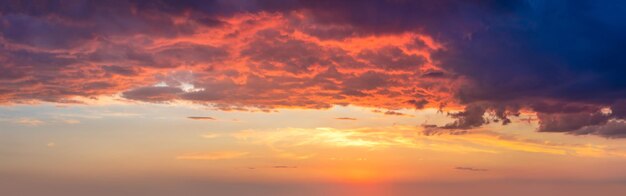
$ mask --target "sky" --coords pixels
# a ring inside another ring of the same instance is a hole
[[[9,195],[419,195],[623,195],[626,190],[626,61],[623,56],[626,39],[626,2],[618,1],[512,0],[508,1],[414,0],[313,0],[149,0],[90,1],[84,0],[7,0],[0,2],[0,190]]]

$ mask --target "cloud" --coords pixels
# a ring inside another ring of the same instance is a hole
[[[568,133],[576,135],[597,135],[602,136],[608,138],[626,138],[626,134],[624,130],[626,130],[626,122],[623,120],[610,120],[606,123],[601,125],[588,125],[572,131],[568,132]]]
[[[486,107],[479,105],[469,105],[463,111],[449,114],[453,118],[458,119],[453,122],[445,125],[440,128],[449,129],[468,129],[478,127],[488,122],[483,116],[486,111]]]
[[[540,123],[539,131],[548,132],[567,132],[574,131],[587,126],[593,126],[605,124],[610,118],[610,116],[599,112],[593,113],[582,112],[580,113],[566,113],[548,114],[544,114],[540,113],[538,116]]]
[[[461,135],[471,133],[467,130],[463,129],[448,129],[440,127],[436,125],[429,124],[425,124],[421,126],[423,127],[422,134],[423,134],[427,136],[442,135],[442,134],[457,135]]]
[[[179,94],[183,93],[183,90],[177,87],[159,86],[151,86],[149,87],[142,87],[134,89],[127,91],[122,94],[123,97],[129,99],[140,100],[150,102],[158,102],[169,101],[175,99]]]
[[[104,65],[106,66],[102,66],[102,69],[108,73],[113,74],[121,75],[126,76],[131,76],[136,75],[138,74],[136,70],[131,67],[127,67],[114,65]]]
[[[407,70],[416,69],[424,65],[427,61],[423,56],[419,56],[414,54],[407,54],[401,49],[397,47],[385,47],[375,51],[369,50],[362,51],[359,55],[368,61],[369,63],[380,66],[381,68],[389,70]]]
[[[220,151],[222,152],[218,152],[196,153],[187,153],[177,156],[176,159],[181,160],[223,160],[239,158],[243,157],[250,153],[246,152],[226,151]]]
[[[186,118],[189,118],[187,119],[198,120],[214,120],[216,119],[212,117],[200,116],[191,116]]]
[[[18,37],[19,33],[6,34],[2,40],[2,69],[11,70],[3,73],[0,103],[27,103],[39,101],[61,102],[84,98],[95,99],[101,96],[112,96],[118,94],[127,99],[163,103],[175,100],[183,100],[197,103],[219,105],[219,108],[268,109],[285,107],[322,108],[348,104],[389,108],[416,107],[421,108],[441,97],[445,89],[421,87],[421,81],[410,78],[421,73],[421,68],[434,65],[427,56],[433,46],[421,42],[428,37],[417,32],[388,35],[376,35],[354,36],[342,41],[321,39],[307,32],[313,28],[322,28],[326,25],[310,20],[313,16],[303,12],[269,12],[255,9],[251,14],[234,11],[209,11],[185,4],[177,5],[163,3],[177,8],[129,2],[119,4],[144,10],[143,15],[133,15],[127,7],[102,3],[87,4],[80,9],[91,10],[80,17],[65,13],[67,10],[53,8],[34,11],[26,5],[19,4],[3,7],[8,15],[7,31],[32,32]],[[127,24],[109,24],[97,19],[110,17],[107,10],[118,10],[120,15],[111,16],[114,20],[126,17]],[[58,38],[70,33],[77,33],[75,39]],[[415,91],[428,92],[428,96],[416,98]],[[187,72],[189,77],[179,78],[178,73]],[[201,25],[207,21],[214,21],[217,25]],[[216,2],[214,6],[232,6]],[[19,20],[21,25],[13,25],[13,20]],[[172,23],[171,19],[180,19],[180,23]],[[61,19],[52,21],[51,14]],[[110,29],[95,31],[93,27]],[[43,28],[37,31],[31,28]]]
[[[460,1],[448,1],[433,3],[429,1],[396,1],[383,4],[372,2],[364,2],[355,7],[352,3],[331,2],[302,4],[303,8],[312,10],[317,19],[326,23],[347,25],[362,34],[391,33],[413,31],[422,31],[431,35],[438,35],[438,41],[444,42],[447,50],[436,51],[432,58],[437,59],[443,69],[459,74],[468,79],[467,88],[456,95],[463,102],[488,101],[486,100],[508,101],[521,98],[545,98],[566,100],[610,102],[623,97],[625,84],[618,74],[623,68],[623,59],[616,52],[625,41],[620,35],[626,31],[620,24],[625,21],[623,16],[618,14],[626,8],[625,4],[590,1],[519,1],[509,2],[487,1],[470,2]],[[603,29],[603,34],[592,30]],[[595,52],[588,52],[588,48],[593,48]]]
[[[228,110],[257,110],[270,111],[276,108],[299,108],[318,109],[347,104],[393,110],[412,108],[418,109],[445,105],[466,110],[449,114],[456,120],[440,127],[446,129],[473,129],[491,122],[507,124],[520,109],[535,111],[540,117],[541,131],[574,133],[581,128],[606,125],[610,119],[623,120],[626,115],[621,109],[626,95],[626,83],[622,76],[626,69],[622,55],[626,18],[621,13],[626,10],[626,3],[594,1],[390,1],[383,3],[376,1],[349,2],[325,0],[319,1],[283,1],[279,3],[264,1],[164,1],[148,2],[127,0],[115,2],[78,2],[69,7],[55,1],[42,2],[43,6],[33,6],[26,2],[14,2],[0,6],[0,104],[49,102],[78,103],[80,99],[97,99],[103,96],[119,96],[130,100],[164,103],[175,101],[186,101]],[[597,116],[597,111],[608,106],[616,112],[605,117]],[[560,123],[558,118],[581,119],[574,123]],[[587,134],[604,135],[589,130]]]
[[[281,169],[289,169],[298,168],[297,166],[293,166],[279,165],[275,165],[277,166],[273,166],[270,168]]]
[[[334,119],[341,120],[358,120],[356,118],[346,117],[339,117]]]
[[[626,18],[619,14],[625,10],[626,5],[592,1],[520,1],[508,2],[486,1],[477,2],[449,1],[434,3],[427,1],[397,1],[381,5],[374,2],[365,2],[356,6],[337,2],[313,3],[302,6],[315,11],[318,20],[334,24],[348,25],[354,31],[364,34],[392,33],[412,31],[421,31],[431,35],[438,35],[437,41],[445,44],[445,50],[436,50],[429,57],[436,60],[441,71],[430,71],[423,73],[424,78],[441,78],[449,73],[462,78],[463,81],[453,94],[457,102],[465,105],[488,102],[485,113],[503,106],[520,107],[537,111],[541,114],[568,113],[568,108],[547,111],[542,104],[548,102],[565,105],[584,105],[598,109],[621,101],[626,94],[626,84],[620,75],[623,71],[624,60],[617,52],[626,41],[621,35],[626,32],[622,25]],[[452,115],[459,119],[446,127],[463,129],[481,126],[487,122],[481,119],[482,114],[477,109]],[[597,126],[595,121],[583,121],[589,124],[575,126]],[[565,127],[557,127],[562,132],[575,131]],[[593,110],[584,115],[593,115]],[[410,7],[411,12],[403,10]],[[508,122],[504,117],[501,122]],[[602,29],[602,34],[596,29]]]
[[[402,116],[406,116],[408,115],[400,112],[398,112],[389,110],[389,111],[384,112],[383,114],[388,115]]]
[[[415,109],[423,109],[429,102],[427,100],[423,99],[418,99],[416,100],[411,100],[407,101],[407,103],[412,104],[414,105]]]
[[[372,112],[377,113],[381,113],[385,115],[398,116],[414,116],[412,115],[411,115],[395,111],[391,110],[389,110],[384,112],[380,110],[379,110],[375,109],[377,110],[372,110]]]

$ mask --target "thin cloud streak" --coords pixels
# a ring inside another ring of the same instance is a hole
[[[216,119],[212,117],[202,116],[191,116],[187,117],[188,119],[197,120],[216,120]]]

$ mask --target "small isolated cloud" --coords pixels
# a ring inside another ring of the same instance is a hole
[[[477,168],[469,167],[456,167],[453,169],[466,171],[479,172],[485,172],[489,170],[487,169]]]
[[[216,119],[212,117],[200,116],[191,116],[186,118],[189,118],[187,119],[198,120],[214,120]]]
[[[273,166],[270,168],[281,169],[285,169],[294,168],[298,168],[297,166],[293,166],[279,165],[275,165],[277,166]]]
[[[334,119],[341,120],[358,120],[356,118],[346,117],[339,117]]]
[[[423,127],[422,134],[428,136],[441,135],[445,134],[454,135],[459,135],[468,134],[469,132],[468,130],[454,129],[447,129],[441,128],[436,125],[428,124],[423,124],[422,127]]]
[[[49,148],[52,148],[56,146],[57,145],[53,142],[49,142],[46,146]]]
[[[177,156],[176,159],[181,160],[222,160],[240,158],[250,153],[246,152],[228,151],[227,151],[221,151],[223,152],[218,152],[196,153],[187,153]]]
[[[450,113],[449,116],[456,119],[454,122],[447,124],[440,128],[449,129],[469,129],[479,127],[489,122],[483,116],[485,113],[487,108],[480,105],[468,105],[465,110],[460,112],[454,113]]]
[[[410,117],[414,115],[411,115],[395,111],[391,110],[386,111],[384,112],[380,110],[372,110],[372,112],[377,113],[381,113],[385,115],[398,116],[408,116]]]

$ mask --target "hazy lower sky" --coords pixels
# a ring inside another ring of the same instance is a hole
[[[623,57],[626,29],[626,3],[603,1],[549,1],[531,0],[509,1],[324,1],[275,0],[209,1],[125,1],[16,1],[0,2],[0,195],[133,195],[602,195],[625,195],[626,189],[626,66]]]

